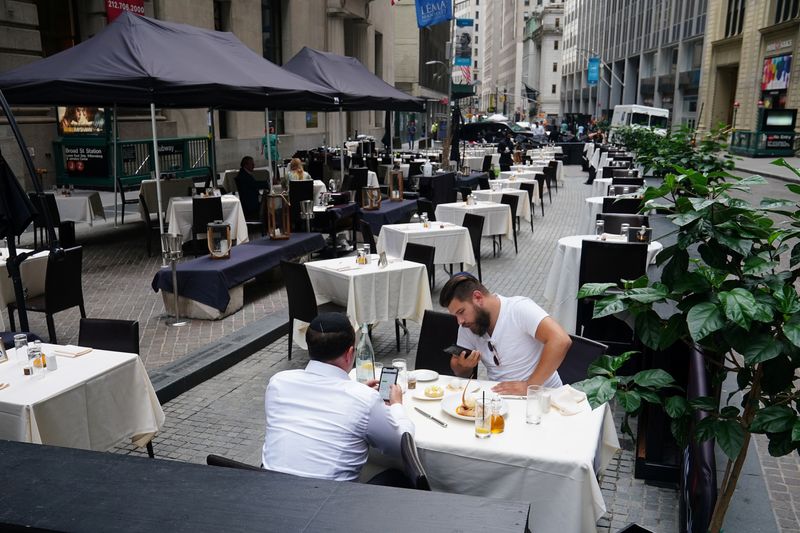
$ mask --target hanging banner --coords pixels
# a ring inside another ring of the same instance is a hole
[[[108,23],[113,22],[123,11],[129,11],[137,15],[145,15],[144,0],[106,0],[106,11]]]
[[[456,46],[454,58],[454,64],[457,66],[470,66],[472,63],[472,58],[473,52],[472,48],[474,21],[473,19],[456,19],[455,40]]]
[[[775,57],[767,58],[764,61],[761,85],[761,91],[782,90],[788,89],[791,69],[792,55],[790,54]]]
[[[451,20],[453,18],[452,9],[452,0],[416,0],[416,10],[418,27],[422,28],[434,25]]]
[[[595,85],[599,82],[600,59],[599,57],[591,57],[588,61],[588,70],[587,83],[590,85]]]

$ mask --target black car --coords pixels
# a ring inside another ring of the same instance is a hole
[[[514,131],[506,124],[501,122],[478,122],[462,124],[459,136],[461,140],[469,142],[479,142],[498,143],[505,138],[508,133],[512,134],[516,144],[528,145],[531,147],[539,146],[543,143],[537,141],[532,132]]]

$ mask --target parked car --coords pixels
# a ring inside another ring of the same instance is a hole
[[[543,144],[543,142],[537,141],[532,133],[521,128],[516,131],[507,124],[502,122],[475,122],[461,125],[460,136],[461,140],[472,142],[482,142],[497,143],[506,137],[507,133],[512,133],[515,143],[526,145],[533,147]]]

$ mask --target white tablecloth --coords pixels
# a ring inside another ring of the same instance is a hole
[[[612,182],[612,178],[596,178],[592,183],[592,192],[593,196],[604,196],[608,194],[608,188]]]
[[[371,255],[372,262],[367,265],[358,265],[354,256],[327,260],[308,262],[306,266],[318,303],[332,302],[345,307],[350,320],[356,330],[363,323],[372,324],[397,318],[410,320],[421,323],[425,310],[433,308],[426,266],[414,262],[392,259],[386,268],[378,268],[378,255]],[[305,337],[306,324],[296,319],[293,325],[295,332],[293,339],[302,348],[306,348]]]
[[[536,174],[543,174],[543,172],[534,170],[513,170],[509,171],[500,171],[500,179],[510,180],[517,179],[533,180],[535,183],[535,178]]]
[[[26,259],[20,266],[23,288],[27,290],[27,296],[32,297],[44,294],[45,288],[45,281],[49,251],[42,251]],[[16,301],[13,284],[6,267],[9,254],[7,248],[0,248],[0,311],[5,310],[8,304]],[[5,325],[2,314],[0,314],[0,324],[5,331]],[[29,252],[29,249],[17,249],[17,253]]]
[[[74,191],[71,196],[64,196],[60,194],[54,194],[59,214],[60,221],[86,222],[92,225],[95,218],[101,218],[105,219],[105,215],[99,193],[95,191]]]
[[[171,198],[187,196],[189,190],[194,184],[192,178],[183,178],[179,179],[161,180],[162,205],[165,210],[168,205]],[[155,217],[158,211],[157,191],[156,180],[152,179],[146,179],[140,183],[139,195],[143,196],[147,204],[150,214]]]
[[[436,220],[451,223],[457,225],[462,225],[465,213],[471,213],[485,217],[482,236],[503,235],[513,240],[513,230],[511,212],[509,206],[492,202],[478,202],[474,205],[467,205],[463,202],[455,202],[437,205],[435,212]]]
[[[47,372],[42,378],[25,376],[13,350],[9,350],[12,360],[0,366],[0,382],[10,383],[10,387],[0,391],[0,438],[18,441],[103,451],[108,450],[128,439],[141,447],[164,425],[164,414],[143,364],[136,354],[96,350],[77,358],[57,357],[58,370]],[[55,345],[43,344],[43,351],[48,354],[54,351]]]
[[[596,239],[596,235],[576,235],[564,237],[558,240],[556,251],[553,257],[545,288],[544,299],[545,297],[544,308],[568,333],[575,333],[577,307],[578,301],[576,297],[579,289],[579,277],[582,241],[586,239],[592,240]],[[649,264],[653,262],[657,254],[663,247],[658,241],[649,243],[647,260]]]
[[[192,208],[192,199],[185,197],[172,197],[167,212],[168,234],[182,234],[185,242],[192,238],[192,223],[193,219]],[[233,195],[222,195],[222,209],[224,222],[231,225],[231,238],[236,240],[237,245],[249,241],[246,223],[239,199]]]
[[[469,156],[464,158],[464,165],[469,166],[472,170],[477,171],[482,171],[484,156]]]
[[[406,246],[409,242],[435,247],[434,264],[450,264],[463,263],[469,265],[475,265],[475,260],[468,230],[461,226],[437,221],[430,223],[430,227],[426,229],[421,223],[383,225],[376,244],[378,253],[386,252],[388,256],[402,258],[405,252]],[[441,224],[445,224],[442,229]]]
[[[504,188],[520,189],[522,183],[532,184],[534,187],[534,194],[533,203],[538,204],[539,195],[538,186],[538,182],[532,178],[520,178],[518,177],[514,179],[508,179],[502,178],[493,180],[489,183],[499,183]]]
[[[584,412],[571,416],[563,416],[553,409],[542,417],[541,425],[528,425],[525,421],[526,400],[505,400],[509,408],[504,433],[492,435],[489,439],[475,439],[474,423],[454,418],[442,412],[439,401],[415,400],[412,394],[405,394],[404,405],[415,426],[415,439],[421,460],[434,490],[485,497],[522,500],[531,503],[530,526],[532,531],[548,533],[583,533],[595,530],[595,523],[607,509],[595,474],[604,470],[620,446],[610,409],[606,404],[592,411],[587,404]],[[449,427],[443,428],[418,413],[413,407],[418,407],[447,423]],[[489,391],[494,382],[480,382]],[[430,383],[418,383],[417,388],[424,387]],[[440,387],[449,378],[440,378]]]
[[[604,196],[597,196],[595,197],[590,197],[585,199],[586,204],[585,208],[581,212],[577,230],[579,234],[587,235],[591,235],[595,233],[596,215],[602,212],[602,208]]]
[[[527,191],[516,188],[507,187],[498,191],[484,190],[473,191],[473,195],[477,200],[498,203],[500,203],[503,194],[515,195],[519,198],[516,212],[516,216],[521,217],[527,221],[531,221],[531,215],[530,202]]]

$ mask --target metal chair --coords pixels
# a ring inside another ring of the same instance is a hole
[[[435,271],[434,267],[435,247],[410,242],[407,243],[403,258],[405,260],[419,263],[426,265],[431,290],[433,291],[435,284]]]
[[[598,358],[606,352],[608,346],[598,342],[576,335],[570,334],[572,344],[558,369],[559,375],[563,384],[572,384],[587,379],[589,366]]]
[[[543,174],[536,173],[534,177],[537,183],[538,189],[538,194],[540,201],[542,216],[544,216],[544,206],[543,197],[545,181],[545,178]],[[550,203],[552,203],[552,196],[550,196]],[[550,194],[550,191],[548,187],[548,194]]]
[[[473,253],[477,264],[479,281],[482,281],[481,262],[481,244],[482,232],[485,220],[483,216],[470,213],[465,213],[462,226],[468,229],[472,246]],[[463,270],[463,264],[461,264],[461,270]]]
[[[456,343],[458,335],[458,322],[455,316],[445,312],[426,310],[423,315],[415,361],[415,369],[430,369],[444,375],[454,375],[450,363],[450,356],[443,350]]]

